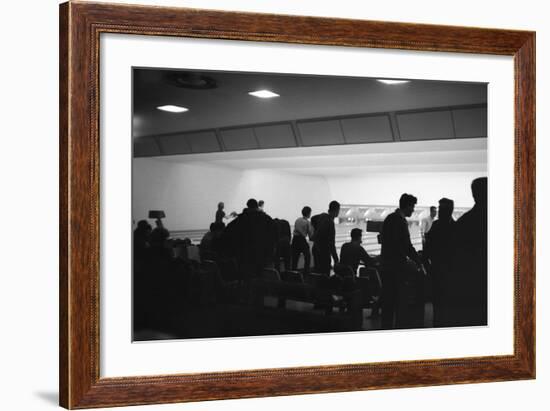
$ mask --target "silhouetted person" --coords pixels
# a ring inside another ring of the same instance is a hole
[[[315,271],[319,273],[329,275],[331,268],[331,256],[335,265],[339,260],[335,245],[335,230],[334,219],[339,215],[340,205],[337,201],[330,201],[328,212],[317,215],[312,218],[312,223],[314,230],[314,239],[313,252],[315,267]]]
[[[275,248],[276,236],[276,232],[274,223],[271,217],[259,210],[257,201],[251,198],[247,203],[247,208],[235,219],[227,226],[222,237],[224,245],[229,254],[236,258],[240,272],[245,280],[247,281],[259,275],[264,267],[272,262]]]
[[[144,252],[149,246],[149,237],[152,231],[151,225],[145,220],[140,220],[137,225],[136,229],[134,231],[133,245],[134,251],[134,259],[138,260],[142,258]]]
[[[203,237],[200,244],[201,257],[204,259],[217,260],[220,255],[221,251],[221,238],[225,227],[224,223],[219,222],[217,223],[212,223],[210,226],[210,230]]]
[[[143,261],[143,265],[140,270],[134,272],[134,325],[136,329],[146,328],[159,329],[165,325],[166,321],[165,315],[170,305],[174,300],[174,296],[171,292],[175,289],[172,282],[173,278],[170,274],[173,272],[174,262],[171,251],[168,247],[167,241],[169,237],[169,232],[164,228],[158,227],[152,230],[150,237],[150,247],[146,249]]]
[[[260,211],[265,211],[264,208],[264,204],[265,204],[264,200],[259,200],[258,203],[258,207]]]
[[[218,206],[215,216],[215,222],[218,223],[224,223],[224,219],[226,218],[226,215],[224,211],[224,203],[219,201]]]
[[[291,254],[290,243],[291,235],[290,226],[287,220],[281,219],[274,219],[277,240],[276,244],[275,257],[275,268],[279,271],[281,259],[283,262],[285,272],[291,270],[290,260],[291,262]]]
[[[153,267],[160,267],[170,263],[173,259],[171,250],[168,248],[167,241],[169,239],[170,235],[169,231],[164,228],[156,227],[158,228],[153,229],[150,236],[150,246],[147,253],[147,264]]]
[[[311,216],[311,209],[308,205],[302,208],[302,216],[295,221],[292,243],[292,269],[296,271],[298,264],[299,257],[302,253],[304,256],[304,273],[309,273],[311,258],[310,247],[307,239],[312,240],[313,234],[313,228],[309,219]]]
[[[449,280],[451,272],[453,253],[454,253],[455,227],[456,223],[452,216],[454,209],[454,204],[453,200],[443,198],[439,200],[439,207],[438,218],[433,224],[426,236],[426,240],[423,252],[425,257],[429,260],[430,264],[429,272],[432,279],[433,289],[433,295],[434,327],[445,326],[444,317],[445,302],[448,298],[445,294],[446,285]]]
[[[431,206],[429,210],[429,215],[423,218],[420,223],[420,230],[423,246],[424,244],[426,239],[426,235],[430,230],[434,222],[437,215],[437,210],[435,206]]]
[[[455,248],[452,270],[449,280],[446,285],[448,297],[446,303],[448,316],[445,320],[448,326],[474,326],[487,324],[487,180],[486,176],[472,181],[471,188],[475,204],[473,208],[456,221]]]
[[[358,228],[351,229],[351,241],[342,245],[340,256],[340,264],[350,267],[354,275],[356,274],[359,264],[362,263],[368,265],[372,263],[372,259],[364,248],[361,246],[362,242],[362,230]]]
[[[382,311],[382,328],[387,329],[393,328],[394,314],[396,318],[396,327],[404,327],[411,324],[410,318],[404,318],[405,310],[402,309],[405,303],[404,298],[407,291],[404,285],[417,283],[412,278],[417,269],[423,269],[420,259],[411,242],[406,217],[410,217],[414,211],[417,200],[415,196],[405,193],[400,197],[398,209],[386,217],[383,224],[381,238],[382,282],[382,299],[381,303]],[[413,307],[417,310],[410,310],[409,314],[417,314],[418,307]]]

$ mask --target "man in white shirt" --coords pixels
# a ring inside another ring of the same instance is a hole
[[[292,253],[292,269],[296,270],[300,254],[304,254],[304,273],[309,273],[311,256],[309,244],[307,238],[311,239],[313,235],[313,229],[310,220],[312,210],[308,205],[302,208],[302,217],[299,217],[295,222],[294,227],[293,238],[291,247]]]
[[[435,206],[431,206],[430,209],[430,214],[426,217],[421,220],[420,225],[420,229],[422,240],[424,246],[425,242],[426,235],[430,230],[437,214],[437,209]]]

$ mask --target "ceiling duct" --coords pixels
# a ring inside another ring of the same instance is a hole
[[[167,83],[174,86],[181,88],[193,89],[198,90],[204,90],[217,88],[217,81],[211,77],[199,73],[181,72],[170,72],[165,74],[165,78]]]

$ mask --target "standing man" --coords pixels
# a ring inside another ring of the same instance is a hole
[[[413,325],[419,322],[417,316],[421,314],[417,311],[422,310],[422,322],[423,320],[423,302],[419,293],[418,279],[414,279],[418,269],[425,273],[424,268],[416,251],[411,242],[406,218],[412,216],[418,198],[406,193],[401,195],[399,202],[399,208],[387,216],[384,221],[381,235],[382,283],[382,328],[387,329],[394,328],[394,313],[396,317],[395,328],[402,328]],[[403,307],[406,301],[400,301],[400,296],[404,296],[406,291],[415,291],[416,295],[412,296],[415,302],[414,307],[410,307],[405,311],[398,309]],[[405,284],[412,285],[412,289],[405,290]],[[408,318],[403,318],[406,313]]]
[[[420,223],[420,229],[422,240],[423,248],[426,241],[426,235],[430,230],[435,220],[435,218],[437,214],[437,210],[435,206],[431,206],[430,209],[429,214],[428,216],[423,218]]]
[[[263,268],[273,262],[274,252],[277,238],[275,225],[272,218],[265,213],[259,210],[257,200],[251,199],[246,203],[247,207],[239,216],[229,223],[223,234],[222,239],[226,254],[236,259],[239,271],[248,287],[252,279],[259,276]]]
[[[335,230],[334,219],[339,215],[340,205],[337,201],[330,201],[328,212],[317,215],[312,218],[312,222],[314,230],[314,238],[313,253],[316,272],[329,276],[331,267],[331,256],[336,265],[339,261],[339,260],[335,245]]]
[[[224,203],[219,201],[218,206],[215,216],[215,223],[224,223],[224,218],[226,218],[226,215],[224,211]]]
[[[226,214],[224,210],[224,205],[223,201],[218,203],[218,208],[215,215],[215,223],[222,223],[225,227],[224,219],[228,219],[233,218],[237,216],[236,212],[231,212],[229,216],[226,216]]]
[[[304,273],[309,273],[311,257],[310,248],[307,239],[313,239],[313,228],[309,220],[311,216],[311,209],[308,205],[302,208],[302,217],[299,217],[295,222],[291,250],[292,248],[292,270],[297,270],[298,261],[300,254],[304,254]]]
[[[488,206],[487,177],[481,177],[472,181],[471,188],[475,204],[473,208],[461,216],[456,222],[455,239],[455,246],[451,274],[446,285],[447,290],[445,303],[448,316],[445,320],[448,326],[476,326],[487,325],[488,284],[487,279],[488,270],[487,261],[487,230],[488,226],[487,215]]]
[[[423,250],[424,256],[430,261],[430,274],[433,286],[433,296],[434,326],[439,327],[446,326],[445,315],[445,303],[449,298],[445,295],[451,271],[454,250],[455,222],[452,216],[454,209],[454,204],[453,200],[446,198],[439,199],[439,206],[438,219],[433,224],[426,236],[426,241]]]
[[[280,270],[280,265],[281,259],[283,262],[285,272],[291,270],[291,233],[290,226],[287,220],[275,218],[273,221],[275,225],[276,237],[277,239],[275,249],[275,257],[274,261],[276,270]]]

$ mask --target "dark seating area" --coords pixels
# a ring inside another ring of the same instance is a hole
[[[136,273],[134,283],[134,340],[244,336],[263,334],[310,333],[332,331],[347,331],[368,328],[362,322],[365,315],[362,309],[372,309],[372,301],[378,297],[372,293],[366,277],[356,277],[356,287],[349,288],[345,279],[337,275],[328,277],[322,274],[296,271],[278,271],[273,268],[265,268],[260,275],[248,284],[236,275],[236,268],[229,262],[219,263],[206,259],[199,263],[185,258],[178,258],[164,265],[162,273],[148,265]]]

